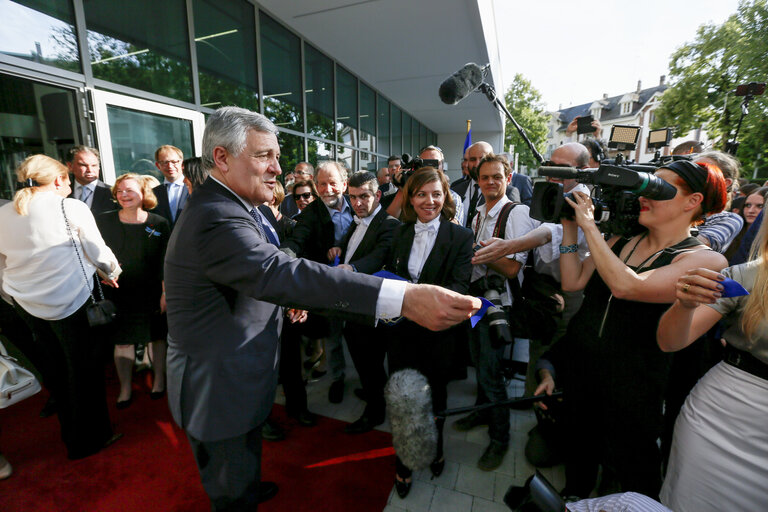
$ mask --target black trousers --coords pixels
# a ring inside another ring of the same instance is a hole
[[[36,344],[44,355],[46,371],[44,378],[49,389],[56,400],[62,438],[67,448],[69,458],[81,458],[98,452],[113,435],[107,407],[104,374],[102,362],[102,340],[92,332],[85,314],[85,305],[68,317],[60,320],[45,320],[32,316],[16,303],[16,310],[34,334]]]
[[[385,415],[385,404],[383,396],[383,391],[387,378],[384,368],[384,360],[386,352],[386,344],[381,335],[381,330],[374,327],[365,326],[347,321],[343,331],[353,363],[358,373],[367,403],[363,414],[373,419],[383,419]]]
[[[203,486],[211,502],[212,510],[216,512],[249,512],[257,510],[259,492],[261,455],[262,451],[261,425],[242,435],[218,441],[201,441],[187,434],[198,468]]]
[[[279,374],[285,397],[286,411],[287,415],[296,415],[307,409],[307,396],[302,373],[301,342],[302,333],[306,332],[306,327],[302,324],[292,324],[286,317],[284,321],[281,336],[281,352],[279,366]]]

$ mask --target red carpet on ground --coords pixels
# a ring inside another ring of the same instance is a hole
[[[56,511],[77,512],[147,511],[174,512],[208,512],[210,506],[201,484],[187,439],[171,418],[166,400],[151,401],[147,385],[134,385],[134,403],[130,408],[118,411],[114,407],[118,383],[111,381],[108,385],[111,417],[116,431],[125,434],[123,438],[100,453],[82,460],[69,461],[59,437],[59,426],[56,417],[42,419],[37,416],[47,397],[46,391],[0,412],[0,448],[14,467],[14,473],[9,479],[0,481],[0,512]],[[304,428],[286,418],[282,407],[275,406],[274,416],[280,424],[288,428],[288,437],[284,442],[263,442],[262,474],[264,479],[277,482],[281,490],[276,497],[258,508],[265,512],[290,511],[381,511],[385,506],[393,481],[394,463],[390,434],[376,431],[351,437],[343,432],[344,422],[322,417],[316,427]]]

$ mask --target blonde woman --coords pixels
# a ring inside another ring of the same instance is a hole
[[[167,328],[165,318],[165,303],[162,283],[164,256],[170,232],[169,222],[163,217],[147,211],[158,204],[147,176],[129,173],[119,176],[112,188],[113,195],[120,205],[120,209],[98,215],[96,221],[106,242],[114,251],[122,265],[124,273],[120,289],[111,290],[110,297],[118,308],[118,319],[104,329],[115,346],[114,358],[120,385],[116,408],[125,409],[132,403],[132,372],[135,355],[135,344],[149,342],[154,378],[151,396],[154,400],[162,398],[165,392],[165,363],[167,347]]]
[[[67,198],[71,190],[67,168],[59,162],[44,155],[34,155],[27,158],[16,170],[20,188],[16,193],[13,202],[0,207],[0,278],[3,297],[12,301],[16,310],[34,333],[36,343],[47,358],[45,381],[56,401],[62,436],[70,459],[78,459],[94,454],[118,438],[113,434],[107,409],[100,353],[101,341],[90,330],[85,311],[90,301],[94,273],[98,272],[106,284],[116,287],[121,270],[117,259],[101,237],[89,207],[81,201]],[[64,210],[71,230],[71,238],[65,222]]]
[[[701,268],[690,271],[677,280],[676,302],[661,318],[657,334],[659,347],[665,351],[676,351],[686,347],[722,319],[725,325],[724,338],[727,342],[725,359],[703,377],[689,395],[676,422],[669,467],[661,494],[662,502],[676,512],[734,510],[764,510],[768,500],[768,429],[765,424],[768,413],[768,223],[762,223],[755,246],[756,258],[744,264],[726,268],[720,273]],[[749,291],[749,295],[722,298],[724,278],[733,279]]]

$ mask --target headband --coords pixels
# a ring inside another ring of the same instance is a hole
[[[708,174],[707,168],[703,166],[695,164],[688,160],[677,160],[663,166],[662,168],[671,170],[679,176],[690,188],[694,192],[705,193]]]

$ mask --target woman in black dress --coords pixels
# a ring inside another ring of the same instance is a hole
[[[455,213],[455,205],[449,191],[449,182],[442,172],[429,166],[418,170],[409,178],[404,188],[402,217],[405,223],[396,229],[385,268],[390,271],[412,282],[439,285],[462,294],[467,294],[472,270],[472,231],[450,222]],[[431,387],[434,412],[445,410],[447,406],[447,386],[458,339],[455,332],[461,325],[442,332],[430,331],[404,318],[394,326],[386,327],[387,351],[390,374],[405,368],[414,368],[426,377]],[[397,494],[403,499],[408,493],[411,485],[411,470],[396,458],[396,485]],[[444,419],[438,421],[438,453],[430,468],[433,475],[439,476],[445,467],[442,448]]]
[[[657,499],[661,484],[661,457],[657,442],[662,426],[662,405],[671,363],[670,356],[657,347],[655,332],[660,317],[675,299],[675,282],[691,268],[703,267],[718,271],[726,265],[726,259],[691,236],[690,228],[707,214],[722,211],[726,203],[725,181],[720,170],[712,165],[677,160],[656,171],[656,176],[676,188],[676,195],[667,201],[639,197],[641,233],[630,238],[614,236],[606,242],[594,221],[594,207],[588,195],[575,192],[573,201],[566,199],[575,211],[574,220],[562,219],[563,229],[560,263],[563,290],[570,291],[584,289],[584,302],[569,324],[566,336],[552,347],[544,357],[553,364],[566,395],[565,403],[567,440],[565,494],[587,498],[595,486],[599,464],[616,477],[621,492],[635,491]],[[577,226],[583,230],[592,254],[582,261],[576,256]],[[548,370],[541,370],[542,383],[534,393],[551,392],[555,382]]]
[[[128,407],[132,402],[131,387],[136,344],[149,342],[154,377],[151,398],[161,399],[165,392],[165,367],[167,327],[165,321],[165,299],[163,287],[163,262],[170,231],[168,221],[161,216],[145,211],[156,207],[157,201],[146,176],[129,173],[119,176],[111,190],[121,209],[96,216],[97,224],[105,241],[116,255],[123,268],[123,276],[119,288],[110,291],[109,298],[115,302],[118,312],[117,319],[104,330],[115,345],[114,358],[120,385],[117,407],[121,409]]]

